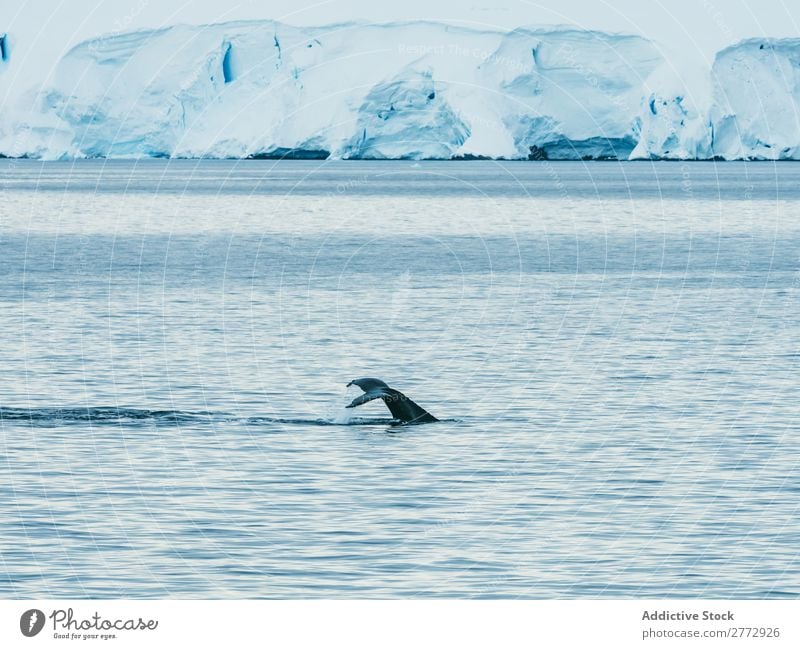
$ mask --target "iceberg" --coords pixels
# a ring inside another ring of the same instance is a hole
[[[519,28],[508,32],[429,22],[373,24],[352,22],[318,27],[297,27],[273,21],[248,21],[196,26],[182,25],[101,36],[78,44],[24,91],[11,93],[5,81],[13,68],[19,39],[0,34],[0,155],[48,159],[165,157],[170,158],[415,159],[800,159],[800,40],[747,40],[719,52],[711,68],[690,82],[658,45],[642,37],[561,27]]]
[[[800,39],[748,39],[717,54],[712,71],[713,81],[713,100],[709,116],[710,126],[713,132],[711,154],[721,159],[749,159],[772,160],[800,159]]]

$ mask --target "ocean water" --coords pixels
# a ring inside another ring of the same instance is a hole
[[[800,593],[800,411],[800,165],[789,163],[520,163],[184,161],[42,163],[4,159],[0,175],[0,596],[19,598],[380,598],[797,597]],[[342,408],[359,390],[344,385],[359,376],[381,377],[445,421],[429,425],[395,426],[380,401],[352,411]]]

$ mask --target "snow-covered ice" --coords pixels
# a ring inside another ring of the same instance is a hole
[[[375,24],[349,23],[312,28],[295,27],[271,21],[251,21],[198,26],[178,25],[156,30],[113,34],[80,43],[57,61],[43,64],[41,77],[21,80],[14,73],[18,51],[25,53],[25,41],[0,31],[0,154],[51,159],[78,157],[255,157],[448,159],[453,157],[532,158],[800,159],[800,39],[744,41],[719,52],[710,70],[681,66],[660,46],[641,37],[555,27],[492,31],[428,22]]]

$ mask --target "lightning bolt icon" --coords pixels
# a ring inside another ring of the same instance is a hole
[[[29,621],[29,631],[31,631],[36,623],[38,618],[36,611],[32,612]]]

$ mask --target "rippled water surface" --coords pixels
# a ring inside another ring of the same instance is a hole
[[[3,160],[0,172],[0,595],[7,597],[233,597],[794,597],[800,595],[800,410],[797,390],[800,349],[800,165],[760,163],[577,163],[245,162],[49,163]],[[347,411],[349,379],[379,376],[446,422],[396,427],[380,401]]]

